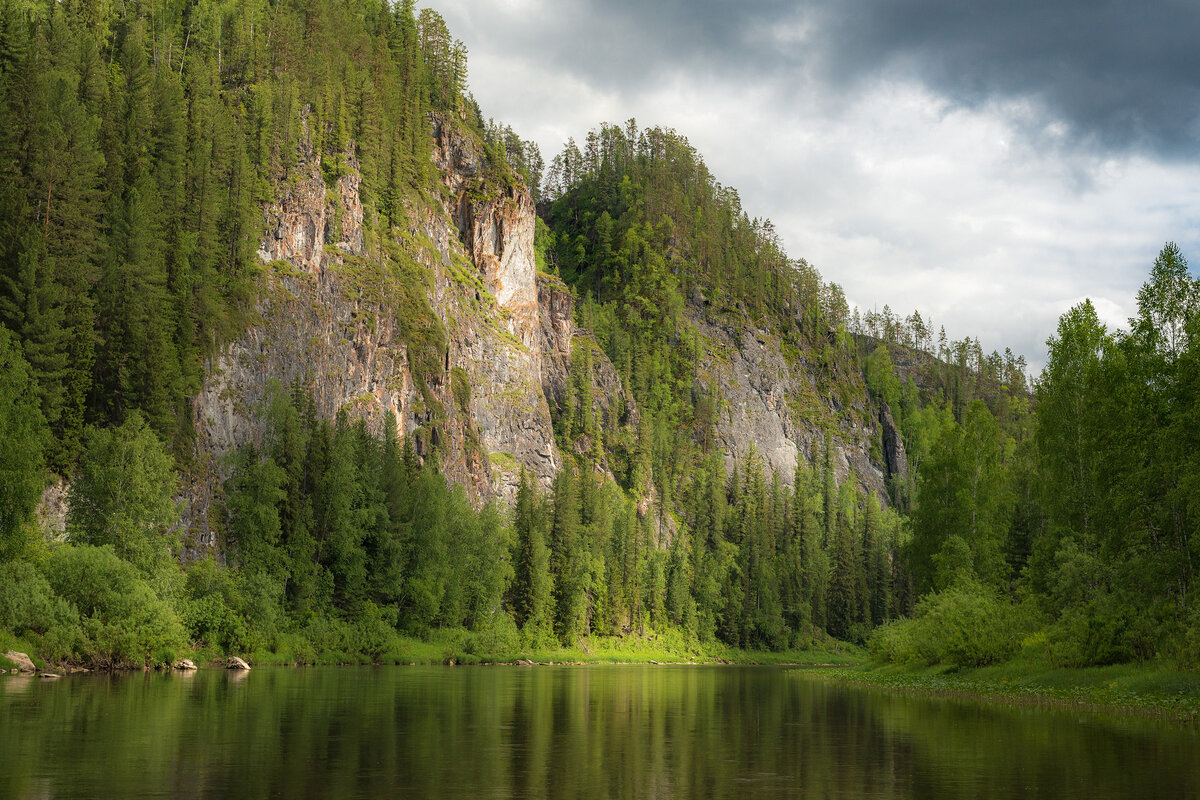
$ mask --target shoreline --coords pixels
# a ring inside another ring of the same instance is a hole
[[[252,667],[379,666],[511,666],[664,665],[769,665],[795,667],[845,667],[862,663],[861,650],[839,643],[823,643],[809,648],[778,651],[741,650],[718,645],[666,643],[646,638],[601,637],[580,641],[574,647],[487,650],[472,652],[457,636],[452,635],[440,639],[426,640],[403,638],[396,649],[373,658],[360,653],[326,652],[298,654],[285,651],[225,652],[204,648],[174,653],[170,661],[161,661],[152,666],[98,664],[81,661],[58,662],[40,658],[33,647],[25,651],[33,660],[39,672],[56,672],[63,675],[89,673],[176,672],[175,663],[187,658],[199,669],[224,669],[232,656],[239,656]],[[0,668],[6,664],[0,648]]]
[[[1128,716],[1142,716],[1200,725],[1200,674],[1178,671],[1164,665],[1132,664],[1074,669],[1053,668],[1012,662],[991,667],[955,670],[943,667],[921,668],[899,668],[871,663],[857,666],[837,666],[819,670],[803,666],[795,672],[825,680],[900,694],[954,698],[989,704],[1017,706],[1032,706]]]

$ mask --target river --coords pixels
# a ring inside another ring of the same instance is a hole
[[[1183,723],[1099,713],[898,694],[838,684],[781,667],[597,666],[580,667],[498,667],[262,668],[243,673],[208,670],[187,674],[84,675],[54,681],[8,676],[0,678],[0,798],[373,798],[400,797],[499,798],[1081,798],[1183,798],[1200,796],[1200,731]]]

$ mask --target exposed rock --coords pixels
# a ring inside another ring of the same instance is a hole
[[[543,488],[549,488],[561,462],[554,440],[549,408],[542,387],[542,342],[534,248],[535,212],[531,196],[523,187],[502,185],[486,176],[478,144],[458,127],[435,116],[433,160],[440,170],[447,190],[446,212],[458,232],[454,239],[435,223],[427,226],[431,237],[452,268],[455,252],[464,249],[485,292],[476,290],[477,305],[462,296],[463,286],[439,279],[434,308],[446,309],[450,361],[470,374],[472,390],[470,413],[485,452],[506,454],[533,473]],[[502,475],[492,480],[492,493],[510,499],[515,493],[515,483]]]
[[[235,656],[231,656],[227,659],[226,668],[230,670],[239,670],[243,671],[251,669],[250,665],[245,661],[239,657]]]
[[[49,680],[58,679],[62,677],[61,675],[55,673],[47,672],[43,672],[39,674],[40,678]]]
[[[902,438],[889,409],[885,402],[880,409],[879,419],[882,430],[883,455],[886,469],[889,476],[904,475],[908,473],[908,461]]]
[[[196,664],[191,659],[180,659],[174,663],[173,668],[176,670],[185,671],[196,670],[197,668]]]
[[[590,332],[576,326],[574,320],[574,299],[569,289],[561,279],[547,275],[537,275],[537,283],[539,304],[542,376],[542,389],[549,404],[561,411],[565,406],[569,392],[575,401],[575,388],[571,384],[571,367],[576,354],[583,354],[590,369],[589,379],[592,387],[593,409],[597,424],[604,430],[610,431],[619,426],[636,427],[640,420],[634,399],[624,386],[616,369]]]
[[[611,445],[614,432],[632,439],[639,426],[638,409],[616,370],[591,334],[575,326],[573,295],[561,280],[536,273],[534,251],[535,209],[526,189],[492,173],[475,134],[440,116],[431,117],[432,159],[441,181],[441,205],[414,205],[396,242],[380,242],[382,223],[364,218],[359,167],[352,143],[342,155],[346,168],[336,182],[326,185],[307,110],[303,111],[297,165],[264,211],[265,233],[257,248],[266,283],[255,311],[258,320],[213,358],[193,409],[197,430],[196,483],[185,498],[185,523],[198,547],[216,547],[208,516],[228,467],[223,455],[247,441],[260,443],[264,434],[262,408],[272,381],[286,387],[296,384],[311,393],[318,413],[330,419],[343,410],[378,434],[391,414],[420,457],[437,447],[442,471],[478,504],[494,497],[512,500],[523,468],[548,490],[561,464],[550,411],[562,412],[576,380],[590,380],[595,421]],[[902,444],[889,415],[869,412],[864,389],[841,398],[819,391],[816,373],[802,358],[788,361],[777,335],[738,324],[713,322],[707,297],[696,287],[688,313],[706,341],[695,391],[710,398],[716,441],[731,466],[752,448],[790,485],[799,459],[814,460],[824,451],[826,429],[832,431],[834,467],[839,481],[852,473],[863,487],[884,495],[885,475],[906,470]],[[405,260],[405,278],[424,289],[421,309],[438,332],[436,351],[412,349],[406,308],[391,282],[397,260]],[[653,515],[658,542],[673,539],[675,521],[643,500],[638,512]],[[600,451],[590,430],[570,443],[581,454]]]
[[[65,538],[68,504],[69,482],[64,478],[56,477],[45,489],[36,510],[36,518],[38,526],[41,530],[44,538],[52,540],[61,540]]]
[[[382,246],[365,236],[358,166],[350,146],[344,156],[347,168],[333,189],[327,189],[304,111],[298,165],[265,212],[267,230],[257,253],[266,266],[266,286],[256,309],[259,320],[213,359],[195,405],[199,479],[187,498],[186,522],[198,546],[216,545],[206,515],[225,475],[223,455],[246,441],[261,442],[264,423],[260,412],[272,381],[286,388],[297,383],[312,394],[318,414],[331,418],[343,409],[379,434],[389,413],[398,419],[401,437],[412,436],[418,456],[438,445],[443,474],[465,487],[474,502],[515,495],[514,474],[525,466],[548,489],[561,462],[554,443],[549,409],[542,391],[540,319],[533,250],[535,215],[529,193],[521,189],[488,180],[477,141],[435,118],[433,158],[447,186],[444,214],[423,207],[410,211],[410,227],[399,246],[424,281],[429,305],[445,332],[444,350],[431,363],[426,351],[419,376],[403,331],[405,309],[380,276],[393,267]],[[470,398],[467,408],[459,408],[452,390],[456,368],[466,374]],[[495,469],[492,453],[511,458],[512,469]]]
[[[882,466],[871,459],[871,442],[878,432],[857,422],[867,418],[865,389],[854,393],[855,406],[843,409],[839,398],[818,388],[815,371],[800,356],[792,364],[784,357],[782,343],[776,334],[741,324],[716,323],[703,315],[700,309],[691,308],[692,320],[706,341],[700,363],[698,387],[709,395],[715,414],[716,445],[725,451],[727,470],[743,460],[753,447],[768,468],[778,473],[782,483],[792,486],[798,458],[818,464],[824,451],[826,429],[832,432],[834,474],[839,483],[852,474],[861,487],[886,500],[885,477]],[[842,376],[849,382],[855,376]]]
[[[18,672],[27,673],[32,673],[37,672],[37,668],[27,654],[18,651],[11,650],[4,652],[4,657],[15,665]]]

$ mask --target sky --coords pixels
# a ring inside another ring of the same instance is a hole
[[[601,121],[675,128],[701,153],[718,182],[737,188],[747,214],[772,219],[790,256],[805,258],[861,309],[918,310],[955,339],[978,336],[985,350],[1011,348],[1039,370],[1060,314],[1089,297],[1109,327],[1124,327],[1136,311],[1136,294],[1164,242],[1174,240],[1200,268],[1200,46],[1200,4],[1193,0],[1140,3],[1099,0],[818,0],[806,3],[753,0],[438,0],[431,4],[469,51],[470,88],[484,113],[538,143],[547,164],[570,136],[581,142]]]

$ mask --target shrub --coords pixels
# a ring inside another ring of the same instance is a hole
[[[1058,666],[1071,667],[1098,666],[1128,662],[1137,659],[1140,654],[1134,644],[1135,637],[1131,627],[1132,609],[1106,595],[1099,595],[1086,604],[1068,607],[1049,630],[1049,652],[1053,663]]]
[[[867,644],[873,657],[891,662],[930,665],[938,662],[960,667],[982,666],[1002,661],[1015,653],[1020,645],[1022,628],[1019,610],[986,588],[966,583],[926,597],[918,606],[914,618],[895,621],[876,629]]]
[[[939,661],[961,667],[982,666],[1001,661],[1015,653],[1020,641],[1012,605],[1003,602],[988,590],[975,586],[959,586],[930,596],[921,602],[917,612],[922,632],[935,644]]]
[[[937,648],[926,638],[922,622],[916,619],[899,619],[876,628],[868,640],[868,648],[871,656],[877,660],[903,664],[915,664],[928,665],[938,662]]]
[[[209,558],[194,563],[188,570],[185,582],[185,597],[182,603],[182,615],[189,634],[195,641],[214,646],[223,652],[251,652],[269,647],[278,635],[283,591],[281,583],[259,572],[247,574],[230,570]]]
[[[61,545],[52,551],[45,565],[45,576],[53,590],[78,610],[80,639],[75,643],[73,654],[101,667],[138,667],[161,663],[167,654],[184,647],[184,630],[172,608],[151,589],[134,566],[118,558],[110,547]]]
[[[466,639],[463,646],[470,653],[484,657],[501,659],[511,657],[521,652],[521,634],[509,612],[501,610],[489,617],[472,632]]]
[[[32,633],[43,635],[53,628],[62,626],[73,627],[78,624],[78,614],[72,606],[54,592],[44,576],[39,573],[33,565],[23,561],[0,564],[0,586],[6,587],[0,593],[0,628],[22,637]]]

